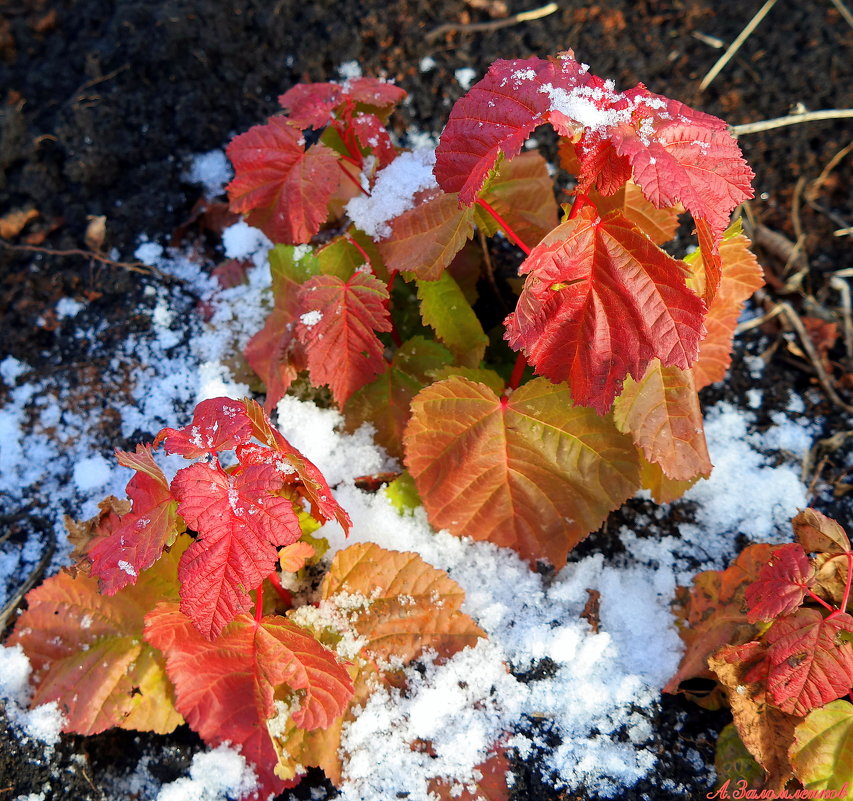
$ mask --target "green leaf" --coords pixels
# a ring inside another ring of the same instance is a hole
[[[745,780],[750,788],[757,788],[761,786],[764,776],[764,770],[755,760],[740,738],[734,723],[729,723],[721,731],[717,739],[714,764],[717,776],[717,787],[728,781],[734,783],[740,780]]]
[[[476,315],[456,282],[446,271],[437,281],[417,281],[418,295],[421,302],[421,315],[423,322],[433,328],[437,336],[452,352],[459,363],[467,367],[478,367],[488,344],[488,339]]]
[[[411,399],[432,379],[433,372],[451,363],[453,358],[449,351],[438,343],[416,336],[405,343],[394,356],[390,365],[373,381],[355,392],[346,403],[344,411],[347,426],[351,431],[367,421],[376,428],[376,442],[386,449],[391,456],[402,457],[402,436],[409,419]]]
[[[316,256],[320,266],[320,272],[325,275],[334,275],[346,282],[355,271],[366,262],[363,256],[355,246],[342,236],[335,239],[316,252]]]
[[[405,435],[406,465],[412,474],[432,524],[456,534],[511,547],[532,563],[544,558],[559,568],[565,563],[567,551],[603,522],[607,514],[631,496],[639,486],[639,460],[631,439],[617,430],[611,416],[600,417],[593,410],[573,405],[567,388],[539,378],[514,391],[508,398],[501,398],[488,387],[457,376],[428,386],[412,401],[412,417]]]
[[[853,793],[853,706],[847,700],[835,700],[823,707],[814,710],[795,728],[794,737],[789,753],[796,777],[807,790],[823,790],[838,791],[846,787],[846,794],[837,797],[850,798]]]
[[[385,486],[384,491],[394,507],[401,515],[411,514],[421,503],[414,480],[408,471],[404,471],[395,479],[389,484]]]

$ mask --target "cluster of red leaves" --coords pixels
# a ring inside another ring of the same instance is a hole
[[[64,731],[89,736],[112,726],[166,733],[185,721],[209,744],[232,743],[254,767],[259,780],[255,797],[264,798],[298,782],[306,766],[320,765],[335,782],[341,781],[341,730],[378,685],[401,685],[401,670],[428,650],[445,659],[485,635],[460,609],[464,596],[457,584],[414,554],[391,552],[373,545],[356,545],[337,554],[320,590],[320,603],[332,607],[344,597],[350,616],[317,614],[312,606],[293,610],[276,568],[298,572],[315,553],[302,531],[307,516],[311,529],[335,519],[346,531],[351,523],[317,468],[286,441],[255,402],[217,398],[199,403],[188,427],[162,429],[152,445],[139,445],[134,453],[116,452],[120,464],[136,471],[126,487],[130,502],[107,498],[94,520],[69,526],[78,565],[47,580],[27,596],[27,610],[19,617],[9,642],[22,645],[33,666],[34,705],[55,701],[64,715]],[[481,768],[496,801],[507,798],[506,763],[498,750]],[[168,481],[153,457],[158,445],[193,462]],[[353,631],[364,645],[342,658],[335,645]],[[436,778],[431,790],[449,800],[454,790]],[[353,609],[356,594],[365,601]],[[223,453],[234,454],[223,466]]]
[[[763,276],[738,227],[725,231],[732,209],[751,195],[751,173],[723,121],[639,87],[617,94],[611,83],[589,73],[569,52],[550,59],[500,61],[454,106],[436,152],[435,187],[422,189],[375,240],[343,218],[342,195],[325,182],[337,163],[367,195],[381,191],[376,169],[397,158],[381,122],[403,94],[387,84],[369,79],[294,87],[280,99],[286,113],[236,138],[229,148],[236,176],[229,188],[233,210],[244,212],[278,244],[270,253],[274,307],[264,328],[250,342],[245,356],[267,385],[267,409],[275,404],[304,369],[313,385],[328,385],[351,429],[367,421],[377,429],[377,441],[406,464],[434,526],[512,547],[532,563],[544,558],[559,567],[572,547],[641,486],[662,501],[674,499],[711,470],[696,390],[724,376],[738,313]],[[524,279],[515,309],[505,319],[505,337],[520,359],[508,383],[484,358],[489,340],[473,308],[480,276],[494,283],[487,251],[468,244],[476,229],[488,237],[502,230],[528,254],[519,271]],[[560,224],[547,164],[536,152],[521,152],[525,139],[541,124],[550,123],[561,137],[561,165],[577,177],[574,205]],[[685,208],[695,219],[699,250],[681,262],[659,248],[673,236]],[[285,246],[309,241],[323,224],[343,232],[308,254]],[[525,363],[543,377],[519,389]],[[321,132],[318,144],[303,146],[309,128]]]
[[[805,509],[792,520],[796,541],[783,546],[751,545],[725,571],[708,571],[695,577],[693,589],[682,597],[683,637],[687,647],[679,670],[665,689],[671,693],[688,686],[692,678],[715,678],[724,690],[734,716],[734,724],[744,746],[764,770],[763,787],[778,792],[795,776],[808,789],[834,789],[841,786],[852,766],[841,754],[832,755],[839,725],[849,736],[853,706],[841,699],[853,689],[853,616],[848,614],[853,563],[853,551],[846,533],[837,523],[812,509]],[[714,695],[698,700],[706,706],[715,706],[718,699]]]

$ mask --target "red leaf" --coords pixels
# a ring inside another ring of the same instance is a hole
[[[568,86],[583,83],[586,79],[579,64],[573,60],[564,59],[556,63],[532,57],[531,59],[499,60],[493,63],[485,76],[454,105],[436,151],[435,176],[446,193],[459,192],[461,203],[472,204],[501,152],[508,160],[518,154],[530,133],[543,122],[550,103],[548,96],[540,90],[544,84],[550,82]]]
[[[301,132],[281,117],[271,117],[266,125],[255,126],[232,140],[226,151],[235,169],[235,177],[227,187],[231,209],[236,212],[247,213],[247,222],[261,229],[272,241],[293,244],[308,243],[328,217],[328,203],[341,181],[337,154],[320,142],[305,150]]]
[[[351,521],[348,515],[336,501],[321,471],[286,440],[284,436],[273,426],[263,409],[254,400],[245,400],[246,410],[252,424],[254,437],[267,446],[269,450],[250,445],[238,449],[238,457],[243,464],[254,463],[274,464],[283,474],[295,471],[302,485],[300,489],[311,503],[313,516],[328,520],[335,519],[347,534],[351,526]]]
[[[145,639],[165,654],[168,674],[176,688],[176,706],[190,725],[208,744],[215,745],[228,741],[241,747],[242,754],[255,766],[259,779],[260,798],[279,793],[287,785],[273,773],[277,759],[267,727],[267,721],[276,715],[276,690],[284,685],[292,691],[290,699],[298,708],[293,717],[300,727],[307,729],[327,727],[344,711],[352,693],[352,684],[346,671],[333,654],[306,631],[282,617],[268,616],[258,623],[247,615],[239,615],[216,641],[210,642],[198,634],[190,621],[172,604],[160,604],[145,618]]]
[[[560,225],[533,250],[519,271],[528,274],[516,311],[506,319],[506,338],[515,350],[522,349],[537,372],[555,382],[568,381],[575,402],[595,408],[601,415],[609,409],[627,374],[641,380],[651,359],[657,356],[663,365],[687,369],[695,359],[703,332],[704,303],[685,286],[686,267],[663,252],[616,210],[600,221],[594,210],[586,206],[577,217]]]
[[[389,110],[401,102],[406,95],[405,91],[393,84],[373,78],[364,77],[349,80],[342,84],[330,82],[324,83],[298,84],[279,97],[279,103],[288,113],[289,120],[295,125],[301,128],[321,128],[332,120],[332,112],[348,98],[356,102],[384,111]]]
[[[197,405],[193,415],[193,423],[179,430],[166,427],[160,431],[154,441],[154,447],[164,440],[166,453],[178,453],[189,459],[195,459],[214,454],[223,450],[233,450],[237,445],[247,442],[251,439],[251,423],[246,415],[244,405],[238,401],[223,397],[202,401]]]
[[[386,286],[373,276],[357,272],[346,281],[331,275],[316,276],[304,284],[299,295],[301,314],[297,329],[297,337],[306,347],[309,371],[314,385],[328,384],[337,403],[342,407],[352,393],[367,383],[384,370],[383,346],[375,332],[392,330],[387,305],[389,297]]]
[[[393,161],[397,153],[389,134],[379,118],[373,114],[359,114],[352,121],[352,126],[361,147],[370,150],[377,158],[379,168],[385,167]]]
[[[294,125],[300,128],[321,128],[329,122],[332,112],[337,105],[342,102],[343,92],[341,85],[333,82],[298,84],[278,97],[278,102],[288,114],[289,121]]]
[[[795,611],[802,603],[808,587],[813,583],[815,571],[811,562],[799,543],[791,543],[774,550],[769,560],[763,567],[756,581],[745,589],[745,597],[749,608],[748,617],[749,622],[768,621]]]
[[[179,570],[181,585],[181,608],[192,620],[202,634],[211,639],[217,636],[235,615],[252,605],[247,593],[256,588],[273,569],[277,560],[276,546],[289,544],[301,538],[301,529],[291,501],[273,494],[283,486],[282,475],[271,465],[248,465],[235,474],[228,474],[218,466],[197,463],[179,471],[172,483],[172,490],[178,501],[178,508],[187,524],[200,535],[183,556]]]
[[[681,202],[694,217],[707,220],[717,238],[725,227],[732,209],[753,194],[749,183],[753,176],[723,121],[656,94],[641,85],[617,94],[610,84],[590,74],[567,52],[550,61],[533,59],[495,62],[486,75],[454,107],[436,152],[435,175],[445,192],[459,192],[462,203],[472,203],[501,152],[509,159],[517,154],[528,135],[540,124],[548,120],[559,134],[577,140],[576,149],[580,167],[578,193],[585,193],[594,186],[605,195],[612,194],[632,176],[655,207],[664,208]]]
[[[185,528],[177,513],[177,506],[163,472],[154,461],[151,445],[138,445],[135,454],[117,451],[117,458],[121,465],[138,470],[127,485],[126,491],[133,504],[132,511],[122,517],[119,525],[109,536],[97,540],[87,554],[92,563],[90,573],[100,581],[100,593],[112,595],[129,584],[135,583],[140,572],[150,567],[161,555],[165,547]]]
[[[853,684],[853,655],[849,635],[853,634],[853,617],[845,613],[832,618],[825,618],[816,609],[802,608],[792,614],[777,620],[764,637],[769,644],[768,655],[770,665],[767,683],[767,691],[773,703],[785,712],[803,717],[810,711],[846,694]]]

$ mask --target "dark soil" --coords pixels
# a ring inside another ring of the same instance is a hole
[[[537,21],[479,33],[449,32],[432,42],[426,34],[440,24],[487,21],[505,5],[510,14],[537,4],[518,0],[417,0],[353,2],[266,0],[4,0],[0,20],[0,172],[0,215],[33,208],[38,214],[12,243],[62,251],[82,248],[89,216],[106,215],[106,249],[116,260],[129,261],[141,236],[167,238],[189,217],[200,191],[181,178],[191,156],[214,148],[276,110],[276,97],[298,81],[334,79],[341,62],[358,60],[365,74],[392,77],[410,93],[411,101],[397,117],[399,134],[410,124],[423,131],[440,131],[453,101],[463,93],[453,71],[471,66],[480,76],[494,59],[547,55],[570,47],[600,75],[613,78],[622,89],[638,82],[737,124],[785,115],[798,102],[812,109],[850,107],[852,30],[829,0],[781,1],[704,94],[696,87],[721,53],[695,36],[700,33],[730,43],[758,6],[729,0],[609,0],[601,3],[561,0],[559,12]],[[809,293],[829,310],[838,300],[827,288],[826,273],[850,266],[849,238],[833,237],[833,230],[852,225],[851,158],[843,159],[815,189],[810,203],[796,200],[798,180],[806,190],[851,136],[850,122],[821,122],[744,136],[740,144],[757,175],[751,212],[759,222],[795,241],[800,234],[809,270],[788,298],[798,307]],[[68,371],[69,381],[84,355],[51,319],[52,306],[63,296],[88,299],[92,311],[113,322],[111,333],[118,341],[133,323],[126,313],[142,298],[135,273],[84,257],[22,252],[0,240],[0,303],[5,351],[39,370]],[[62,741],[50,766],[38,763],[38,754],[6,736],[0,749],[0,799],[45,790],[48,799],[101,799],[98,772],[132,768],[151,739],[120,733]],[[667,699],[661,711],[661,770],[653,786],[644,782],[620,798],[700,797],[707,791],[692,764],[691,747],[708,762],[722,717],[705,715],[678,699]],[[789,387],[802,391],[814,382],[803,361],[787,354],[778,329],[770,325],[748,339],[752,353],[774,348],[764,380],[769,408],[783,408]],[[822,509],[853,521],[843,487],[845,452],[833,451],[822,466]],[[184,771],[193,737],[183,732],[171,740],[157,777],[168,780]],[[558,797],[521,770],[516,795],[519,800]],[[826,435],[848,427],[834,406],[819,398],[808,412],[824,414]],[[772,290],[781,290],[787,278],[784,254],[764,253]],[[721,394],[735,400],[754,384],[736,357],[734,375]],[[852,371],[847,355],[836,347],[836,377]],[[666,791],[662,777],[692,789]],[[420,73],[418,64],[429,55],[436,67]],[[720,400],[721,390],[711,389],[706,400]]]

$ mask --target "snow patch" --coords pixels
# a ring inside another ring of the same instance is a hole
[[[229,161],[224,151],[219,148],[205,153],[194,155],[183,177],[188,182],[204,186],[206,198],[214,198],[224,193],[226,184],[233,178],[233,171]]]

